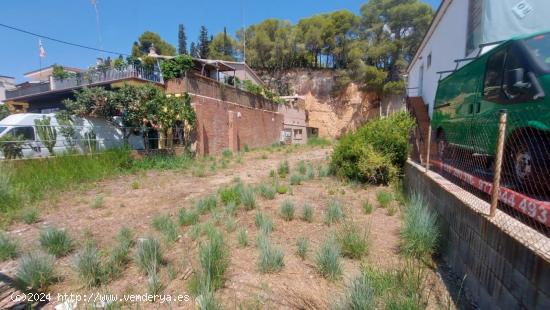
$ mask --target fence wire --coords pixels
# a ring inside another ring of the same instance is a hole
[[[496,206],[509,216],[497,216],[504,227],[532,246],[550,255],[550,132],[545,129],[548,124],[543,115],[538,115],[536,110],[506,110],[484,109],[483,104],[464,106],[465,112],[455,108],[440,108],[433,112],[430,129],[427,124],[419,124],[413,134],[413,151],[410,158],[426,167],[429,152],[429,170],[436,172],[469,192],[489,202],[495,197]],[[502,134],[502,165],[498,165],[499,127]],[[493,184],[498,185],[498,192],[493,193]],[[431,128],[431,139],[426,137]],[[500,173],[500,182],[495,181]],[[526,229],[525,225],[533,229]]]

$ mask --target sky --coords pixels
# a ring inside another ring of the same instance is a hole
[[[268,18],[275,18],[288,20],[294,23],[302,18],[317,14],[342,9],[346,9],[359,14],[360,7],[368,0],[231,0],[204,0],[200,1],[178,0],[96,0],[99,14],[99,31],[94,7],[91,0],[20,0],[16,1],[3,1],[0,11],[0,23],[63,40],[116,52],[130,54],[132,43],[146,30],[159,33],[163,39],[176,46],[178,24],[184,23],[189,43],[197,40],[200,26],[205,25],[211,34],[222,32],[225,25],[232,36],[243,24],[243,14],[245,25],[257,23]],[[25,81],[23,74],[55,63],[66,66],[86,68],[95,63],[97,57],[117,56],[60,44],[46,39],[42,40],[46,55],[40,62],[38,40],[39,38],[0,27],[0,75],[13,76],[20,82]],[[436,10],[441,0],[424,0]]]

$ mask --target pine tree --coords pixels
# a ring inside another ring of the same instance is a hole
[[[200,58],[204,59],[208,58],[208,54],[210,41],[207,28],[205,26],[201,26],[200,31],[199,40],[197,48],[200,54]]]
[[[195,58],[198,57],[198,50],[195,44],[195,42],[192,42],[190,46],[190,56]]]
[[[230,56],[232,53],[232,48],[230,40],[229,40],[227,35],[227,31],[226,27],[224,27],[224,31],[223,48],[223,52],[224,56]]]
[[[187,47],[187,40],[185,32],[185,29],[183,24],[179,24],[178,37],[178,54],[188,54]]]

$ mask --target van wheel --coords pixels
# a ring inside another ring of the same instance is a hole
[[[550,140],[548,136],[543,136],[537,133],[530,135],[524,135],[516,136],[509,148],[507,148],[504,168],[507,175],[509,175],[515,190],[527,194],[541,194],[546,195],[550,194]]]
[[[445,132],[441,129],[438,133],[436,138],[437,150],[438,159],[441,160],[447,159],[446,158],[448,151],[449,146],[446,137]]]

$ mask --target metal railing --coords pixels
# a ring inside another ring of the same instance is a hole
[[[30,83],[12,90],[6,90],[6,99],[10,99],[24,96],[42,93],[47,92],[51,90],[49,82],[41,82],[39,83]]]

